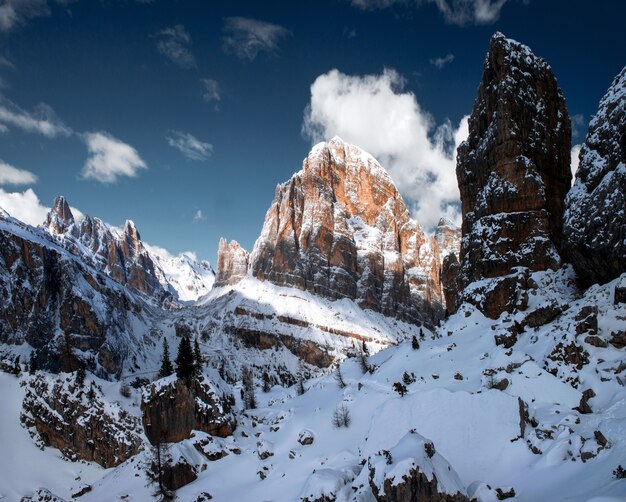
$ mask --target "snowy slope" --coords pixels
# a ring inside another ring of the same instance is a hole
[[[414,351],[409,342],[385,349],[369,359],[377,370],[364,376],[356,360],[347,360],[341,367],[347,386],[341,390],[332,374],[307,381],[305,395],[297,396],[294,388],[274,387],[270,393],[256,392],[261,407],[239,414],[239,425],[233,436],[219,441],[232,450],[226,457],[210,462],[197,453],[190,439],[176,446],[175,452],[184,452],[189,461],[206,466],[196,481],[178,490],[180,500],[192,500],[205,491],[217,501],[294,501],[306,496],[334,495],[338,501],[370,500],[364,480],[363,461],[388,471],[406,468],[415,458],[404,459],[408,445],[432,441],[440,460],[425,467],[427,473],[437,472],[437,462],[449,462],[451,469],[439,484],[453,488],[458,485],[481,501],[496,500],[495,488],[514,489],[518,501],[552,501],[625,500],[626,480],[615,480],[611,473],[619,464],[626,465],[626,398],[624,352],[610,345],[601,349],[576,338],[589,360],[578,369],[575,364],[549,359],[559,342],[575,336],[575,318],[580,309],[591,304],[598,307],[598,336],[606,338],[613,332],[626,329],[626,305],[612,303],[615,282],[593,288],[580,297],[573,286],[571,269],[533,274],[536,285],[528,312],[557,299],[569,308],[553,321],[537,328],[526,328],[513,348],[495,345],[494,336],[514,318],[492,321],[467,304],[430,336]],[[100,480],[83,500],[99,500],[131,494],[134,499],[146,498],[151,489],[137,463],[128,462]],[[334,410],[344,403],[353,421],[348,428],[336,428],[331,424]],[[597,396],[589,401],[594,413],[582,414],[572,408],[578,406],[583,389],[593,388]],[[404,371],[415,375],[415,382],[408,384],[408,395],[401,397],[391,389],[394,382],[402,380]],[[400,456],[385,468],[377,454],[384,449]],[[519,397],[528,405],[528,417],[521,436]],[[314,437],[313,445],[302,445],[297,441],[303,432]],[[510,382],[503,391],[491,387],[505,378]],[[607,440],[607,448],[597,442],[596,430]],[[419,436],[406,439],[413,428]]]
[[[161,283],[170,286],[174,291],[178,299],[182,302],[195,302],[210,291],[215,281],[215,273],[208,261],[198,259],[194,252],[185,252],[175,256],[164,249],[156,246],[152,246],[143,243],[157,266],[157,274]]]

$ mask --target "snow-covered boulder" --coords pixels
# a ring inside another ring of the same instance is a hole
[[[352,485],[358,487],[354,500],[362,500],[369,489],[376,500],[382,502],[398,502],[402,501],[421,502],[462,502],[469,501],[464,487],[457,474],[444,457],[437,452],[433,443],[416,432],[412,431],[406,434],[391,450],[383,450],[368,458],[363,470]]]

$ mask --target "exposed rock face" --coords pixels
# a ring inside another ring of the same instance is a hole
[[[127,221],[121,234],[115,236],[110,228],[99,219],[86,216],[80,223],[76,222],[67,201],[62,197],[57,197],[47,217],[44,227],[63,247],[83,258],[90,264],[103,271],[120,283],[152,296],[161,297],[165,292],[157,277],[154,262],[141,241],[139,233],[132,221]]]
[[[223,238],[219,240],[218,255],[218,270],[215,285],[217,287],[235,284],[247,275],[249,260],[249,253],[239,245],[238,241],[232,241],[228,242]]]
[[[116,466],[138,453],[142,445],[139,421],[125,412],[122,408],[113,403],[106,403],[102,400],[100,392],[94,388],[92,397],[88,397],[88,388],[80,389],[75,387],[73,383],[74,375],[65,376],[51,381],[42,374],[28,380],[21,418],[22,423],[35,431],[44,444],[59,449],[69,458],[94,461],[106,468]]]
[[[434,237],[437,243],[442,263],[443,263],[444,259],[451,254],[459,255],[462,235],[461,228],[456,226],[453,222],[446,218],[441,218],[435,230]]]
[[[496,33],[491,39],[476,100],[469,122],[469,138],[458,148],[457,175],[461,196],[463,222],[459,282],[462,300],[472,302],[492,317],[519,307],[516,297],[522,294],[513,279],[501,282],[497,278],[511,275],[515,266],[535,271],[558,267],[560,263],[558,251],[561,245],[564,198],[571,183],[570,162],[571,127],[563,97],[550,67],[544,60],[536,56],[525,46]],[[480,292],[474,288],[471,295],[465,289],[472,282],[495,278]]]
[[[146,434],[152,444],[157,444],[161,442],[177,442],[189,438],[192,430],[204,431],[215,436],[225,437],[232,433],[236,425],[234,418],[230,412],[232,397],[222,393],[208,380],[198,381],[194,379],[189,381],[179,380],[172,376],[156,382],[146,389],[143,394],[141,406],[143,413],[143,422]]]
[[[367,473],[369,487],[375,500],[382,502],[470,502],[465,490],[456,473],[447,461],[436,451],[432,442],[428,441],[417,433],[411,432],[404,437],[396,446],[388,451],[384,450],[369,458],[357,481]]]
[[[28,343],[36,349],[38,367],[53,371],[77,369],[77,351],[95,356],[84,359],[90,370],[102,376],[121,373],[125,358],[132,352],[132,346],[135,342],[131,334],[132,318],[139,316],[142,308],[135,298],[120,285],[85,264],[78,258],[53,243],[44,231],[32,228],[9,217],[0,219],[0,342],[12,344]]]
[[[580,160],[574,184],[567,197],[564,221],[564,235],[563,252],[585,284],[605,283],[626,272],[626,67],[615,78],[611,86],[600,102],[598,112],[590,123],[589,130],[580,152]]]
[[[250,272],[254,277],[281,285],[295,287],[332,299],[348,298],[356,300],[362,307],[413,322],[434,322],[443,316],[443,297],[440,281],[441,260],[435,239],[426,235],[417,222],[411,219],[409,212],[390,177],[374,158],[357,147],[345,143],[337,137],[329,142],[316,145],[304,161],[303,168],[287,182],[277,187],[274,200],[266,215],[262,232],[250,257]]]
[[[458,282],[458,278],[460,270],[460,265],[456,253],[451,253],[444,258],[442,266],[441,280],[444,294],[447,314],[452,314],[456,312],[458,305],[459,286]]]

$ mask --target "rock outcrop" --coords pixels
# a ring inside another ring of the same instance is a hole
[[[175,375],[156,381],[143,391],[141,407],[143,414],[143,422],[146,435],[152,444],[158,444],[162,442],[178,442],[190,437],[192,430],[203,431],[215,436],[223,437],[231,435],[236,425],[235,419],[231,413],[231,406],[234,401],[232,397],[222,392],[211,382],[205,378],[201,382],[194,378],[188,381],[176,379]]]
[[[106,468],[116,466],[138,453],[142,445],[139,420],[129,415],[117,404],[103,401],[101,392],[95,387],[78,388],[74,383],[74,375],[61,376],[52,380],[41,373],[27,381],[21,421],[45,445],[57,448],[67,457],[74,460],[79,459],[96,462]]]
[[[316,145],[304,161],[303,168],[288,181],[277,187],[274,200],[266,215],[262,232],[250,256],[250,272],[253,277],[280,285],[294,287],[333,299],[349,298],[357,301],[360,306],[413,322],[435,322],[443,316],[443,296],[440,281],[441,258],[436,240],[426,235],[418,223],[414,221],[390,177],[374,158],[357,147],[335,138],[329,142]]]
[[[142,306],[137,298],[117,283],[84,263],[81,259],[55,244],[46,232],[28,226],[8,216],[0,219],[0,342],[19,345],[27,341],[35,350],[38,367],[52,371],[74,371],[80,357],[90,370],[104,377],[121,373],[125,361],[133,352],[137,343],[132,334],[132,325],[140,326]]]
[[[371,494],[376,501],[385,502],[399,502],[403,501],[422,502],[469,502],[466,492],[458,476],[444,457],[437,453],[434,444],[413,431],[400,440],[398,444],[389,450],[383,450],[368,458],[364,468],[352,486],[361,486],[367,477],[367,483],[365,490],[371,490]],[[358,490],[354,500],[360,500]]]
[[[218,270],[215,283],[216,287],[231,285],[236,283],[247,275],[249,262],[249,253],[239,245],[237,241],[232,241],[228,242],[223,238],[219,240],[218,255]]]
[[[47,217],[44,227],[61,246],[84,259],[88,263],[103,271],[115,280],[136,290],[158,298],[166,292],[158,279],[153,260],[143,245],[138,230],[132,221],[127,221],[121,234],[114,234],[109,227],[99,219],[86,216],[77,223],[65,198],[61,196],[55,199],[53,206]]]
[[[564,234],[563,251],[566,257],[573,265],[582,282],[586,285],[597,283],[603,284],[626,272],[626,67],[615,78],[611,86],[600,102],[598,112],[590,123],[589,130],[580,151],[579,164],[574,184],[567,196],[564,220]]]
[[[474,303],[488,316],[496,318],[503,312],[518,308],[522,285],[518,279],[523,273],[518,268],[534,271],[556,268],[560,265],[559,249],[561,245],[564,198],[571,184],[570,157],[571,127],[563,96],[549,65],[531,52],[529,48],[497,33],[491,39],[477,96],[469,122],[469,138],[458,148],[457,173],[461,197],[463,222],[459,280],[461,300]],[[483,281],[482,287],[466,290],[467,286],[477,281]]]

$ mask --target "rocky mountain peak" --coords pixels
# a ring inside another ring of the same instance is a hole
[[[575,183],[567,196],[564,220],[564,253],[572,263],[583,282],[588,284],[608,282],[626,271],[626,240],[623,235],[626,224],[626,120],[626,67],[616,77],[600,102],[598,111],[590,123],[589,130],[581,149]]]
[[[69,205],[64,196],[59,196],[54,199],[54,202],[52,208],[48,213],[44,224],[44,228],[53,233],[58,234],[63,234],[71,226],[75,223],[74,217]]]
[[[571,127],[563,96],[549,65],[525,46],[496,33],[491,39],[476,100],[469,121],[469,137],[458,149],[457,174],[461,196],[463,221],[459,284],[462,290],[475,281],[511,276],[514,268],[519,267],[533,271],[555,268],[560,264],[559,250],[561,242],[564,199],[571,183],[570,160]],[[517,282],[494,280],[487,295],[468,290],[463,300],[478,302],[487,315],[497,317],[503,311],[510,311],[516,307]]]
[[[439,277],[441,261],[434,238],[426,236],[419,224],[412,219],[402,198],[389,175],[369,153],[336,137],[329,141],[315,145],[304,160],[302,168],[288,181],[277,187],[274,200],[266,215],[262,232],[250,256],[250,272],[254,277],[281,285],[295,287],[333,299],[348,298],[356,300],[361,306],[415,322],[432,322],[443,314],[443,300]]]

